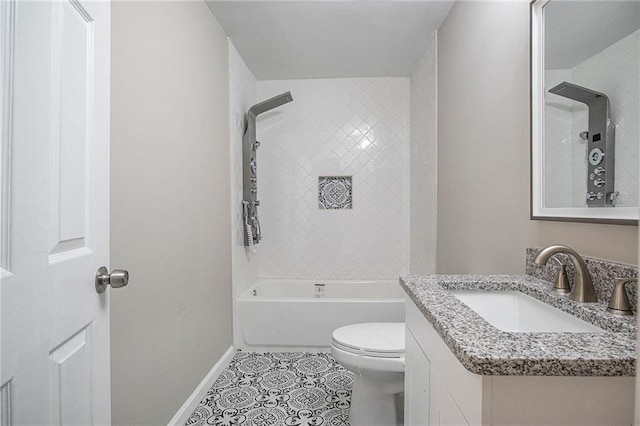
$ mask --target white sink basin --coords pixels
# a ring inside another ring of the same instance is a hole
[[[605,332],[602,329],[518,291],[450,291],[453,295],[495,327],[501,330],[509,332]]]

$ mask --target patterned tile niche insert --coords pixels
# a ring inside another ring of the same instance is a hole
[[[352,209],[352,176],[320,176],[318,183],[318,193],[319,209]]]
[[[228,367],[224,370],[186,422],[187,426],[203,425],[226,426],[349,426],[348,410],[350,405],[353,380],[353,374],[344,368],[327,353],[256,353],[239,351],[235,355]]]

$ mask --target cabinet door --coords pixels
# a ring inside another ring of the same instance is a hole
[[[448,426],[468,426],[469,424],[464,417],[451,396],[439,378],[436,374],[431,374],[431,425]]]
[[[405,345],[405,415],[404,424],[408,426],[425,426],[429,424],[429,389],[430,361],[422,351],[411,332],[407,329],[406,334]]]

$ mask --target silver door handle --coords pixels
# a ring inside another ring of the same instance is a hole
[[[128,271],[124,270],[113,270],[111,274],[106,267],[102,266],[98,270],[96,274],[95,281],[95,288],[98,293],[103,293],[106,289],[107,285],[111,285],[113,289],[114,288],[125,287],[128,283],[129,275]]]

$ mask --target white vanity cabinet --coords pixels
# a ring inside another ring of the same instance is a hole
[[[412,333],[407,330],[405,366],[406,370],[412,372],[405,375],[405,395],[411,395],[405,399],[405,425],[463,425],[468,424],[437,374],[431,375],[429,358],[423,352]]]
[[[430,387],[430,422],[427,424],[438,425],[467,425],[469,424],[461,412],[453,398],[449,393],[447,389],[438,375],[434,373],[432,384]]]
[[[479,391],[481,394],[482,378],[467,371],[457,360],[441,340],[433,328],[411,300],[407,300],[406,322],[405,377],[405,426],[445,425],[458,425],[479,424],[475,420],[481,413],[480,407],[474,407]],[[464,412],[460,405],[465,407]]]
[[[405,397],[405,426],[445,425],[631,425],[633,420],[634,388],[635,377],[533,376],[485,376],[471,373],[461,364],[428,321],[411,300],[407,298],[406,311]]]
[[[430,372],[430,361],[422,351],[415,338],[407,328],[405,339],[405,371],[411,374],[405,373],[405,424],[410,425],[417,425],[428,424],[429,414],[429,394]]]

